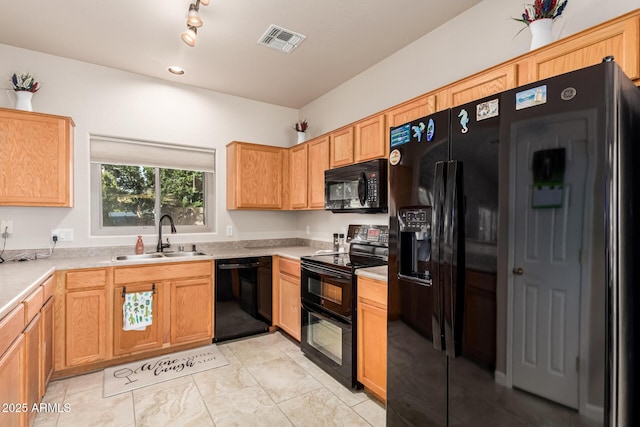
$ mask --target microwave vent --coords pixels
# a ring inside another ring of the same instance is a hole
[[[258,44],[286,53],[290,53],[302,43],[306,36],[272,24],[258,40]]]

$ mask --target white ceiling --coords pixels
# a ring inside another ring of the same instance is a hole
[[[197,44],[192,49],[182,42],[180,35],[185,29],[190,0],[40,0],[22,1],[0,0],[3,19],[0,28],[0,43],[100,65],[293,108],[302,107],[481,1],[477,0],[214,0],[207,6],[200,5],[200,15],[205,24],[198,30]],[[308,37],[290,55],[258,45],[258,40],[272,23]],[[184,76],[173,76],[167,70],[168,65],[179,65],[187,71]]]

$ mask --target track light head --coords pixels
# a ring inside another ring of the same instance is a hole
[[[187,25],[190,26],[197,27],[201,27],[203,24],[203,22],[199,16],[199,1],[198,4],[192,3],[190,4],[189,9],[187,21]]]
[[[187,30],[181,35],[182,40],[190,47],[194,47],[195,45],[197,33],[197,28],[193,26],[188,26]]]

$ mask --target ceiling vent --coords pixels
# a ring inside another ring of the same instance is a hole
[[[305,36],[272,24],[260,38],[257,43],[286,53],[290,53],[307,37]]]

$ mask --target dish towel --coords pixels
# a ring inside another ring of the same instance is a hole
[[[152,324],[152,316],[153,306],[152,308],[153,294],[152,290],[147,292],[127,293],[124,300],[123,307],[123,330],[126,331],[134,330],[138,331],[142,331]]]

